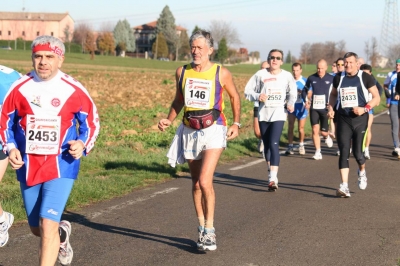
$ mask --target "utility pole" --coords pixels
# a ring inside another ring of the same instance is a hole
[[[388,57],[391,46],[399,44],[400,40],[398,10],[397,0],[385,0],[385,5],[380,40],[380,52],[383,56]]]

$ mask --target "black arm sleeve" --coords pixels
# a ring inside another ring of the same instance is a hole
[[[379,95],[380,96],[381,96],[384,89],[383,88],[377,80],[376,81],[376,85],[378,89]]]
[[[374,86],[376,86],[376,82],[374,78],[371,75],[364,72],[362,74],[362,82],[363,82],[365,87],[368,89]]]
[[[340,81],[341,73],[339,76],[338,74],[336,75],[335,76],[333,80],[332,86],[337,89],[339,85]]]
[[[395,93],[396,95],[400,95],[400,82],[396,82]],[[400,75],[400,73],[397,73],[397,81],[399,81]]]

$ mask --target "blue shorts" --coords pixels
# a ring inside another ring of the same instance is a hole
[[[374,114],[374,112],[372,108],[368,113],[370,114]]]
[[[20,188],[26,212],[28,218],[28,222],[31,227],[38,227],[40,218],[45,218],[56,222],[60,222],[66,204],[73,186],[75,180],[68,178],[56,178],[56,179],[33,186],[28,186],[24,183],[20,182]]]
[[[296,103],[294,106],[294,111],[292,113],[288,113],[292,115],[293,115],[299,120],[305,119],[308,115],[308,111],[303,104],[304,103]]]

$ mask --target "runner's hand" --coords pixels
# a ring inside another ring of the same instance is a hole
[[[400,100],[400,96],[398,95],[397,95],[393,98],[396,100]]]
[[[287,108],[288,112],[293,113],[294,111],[294,106],[292,105],[287,105]]]
[[[24,162],[22,159],[21,154],[19,150],[15,148],[14,148],[10,150],[9,154],[9,158],[10,164],[13,170],[17,170],[21,168],[24,164]]]
[[[335,112],[334,111],[332,107],[328,107],[328,116],[330,119],[334,119]]]
[[[231,140],[235,138],[239,135],[239,129],[238,125],[237,125],[233,124],[235,125],[230,126],[227,132],[227,140]]]
[[[170,126],[172,122],[168,119],[161,119],[158,124],[158,127],[160,131],[165,131],[165,129],[166,129]]]
[[[363,115],[365,112],[364,107],[353,107],[353,113],[359,116]]]
[[[261,93],[259,97],[259,101],[261,102],[265,102],[267,99],[267,95],[263,93]]]
[[[67,143],[70,145],[69,152],[75,160],[76,159],[80,159],[80,158],[83,154],[85,147],[84,143],[80,140],[72,140]]]

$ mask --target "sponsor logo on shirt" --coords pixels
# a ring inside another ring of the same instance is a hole
[[[53,98],[51,101],[52,106],[56,107],[60,106],[61,102],[60,99],[56,98]]]
[[[326,85],[327,84],[331,83],[329,81],[325,81]]]
[[[264,83],[269,82],[276,81],[276,78],[270,78],[268,79],[264,79],[263,81]]]
[[[31,102],[33,104],[39,107],[42,107],[40,101],[40,97],[42,96],[38,95],[40,96],[35,96],[34,94],[33,99]]]

